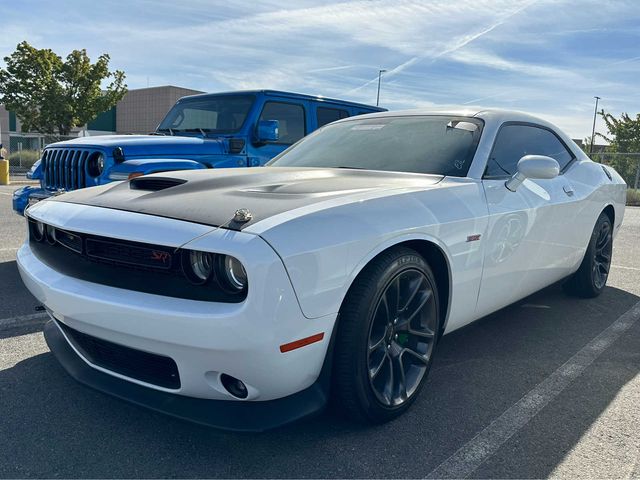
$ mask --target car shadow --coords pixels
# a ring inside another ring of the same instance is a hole
[[[0,372],[0,449],[6,457],[0,464],[0,476],[5,477],[300,477],[395,477],[424,477],[559,367],[639,300],[635,295],[609,286],[597,300],[579,300],[566,297],[556,285],[442,338],[430,377],[420,397],[406,414],[393,422],[375,426],[359,426],[328,411],[307,421],[261,434],[233,434],[191,424],[125,403],[79,385],[68,376],[49,352],[32,356]],[[574,417],[551,418],[537,417],[543,424],[517,434],[520,456],[512,453],[494,470],[481,472],[484,477],[546,477],[607,407],[623,385],[638,373],[638,362],[624,365],[616,374],[598,378],[596,389],[589,379],[596,362],[552,402],[576,413]],[[43,341],[38,331],[22,338],[35,342]],[[576,398],[585,398],[580,388],[589,388],[589,399],[576,405]]]
[[[0,262],[0,297],[1,301],[0,310],[0,319],[31,314],[36,313],[35,308],[39,303],[37,299],[31,295],[25,287],[19,274],[16,261],[10,261]]]

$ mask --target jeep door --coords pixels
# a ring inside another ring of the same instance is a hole
[[[278,120],[279,135],[278,140],[264,143],[255,146],[254,153],[250,160],[250,166],[256,166],[263,165],[277,155],[309,133],[307,125],[307,118],[309,109],[308,102],[303,100],[288,99],[280,99],[276,97],[267,97],[263,105],[258,118],[258,122],[266,120]]]

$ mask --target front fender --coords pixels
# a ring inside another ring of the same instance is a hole
[[[257,231],[278,253],[286,267],[304,314],[311,319],[338,312],[345,296],[354,280],[371,259],[391,246],[408,241],[423,241],[437,246],[446,260],[449,271],[449,310],[447,327],[450,331],[473,319],[482,274],[483,246],[487,223],[486,207],[481,186],[478,182],[463,180],[447,180],[441,185],[416,190],[380,192],[378,198],[360,198],[352,196],[343,204],[310,212],[298,210],[287,212],[287,217],[272,225],[263,222],[263,230]],[[483,241],[471,241],[469,236],[476,236]]]
[[[127,180],[132,174],[141,175],[170,171],[182,170],[205,169],[206,166],[194,160],[182,159],[138,159],[128,160],[122,163],[115,165],[110,171],[108,176],[109,180]]]
[[[41,160],[37,160],[32,166],[28,172],[27,172],[26,176],[28,179],[39,180],[42,178],[41,173],[42,175]]]

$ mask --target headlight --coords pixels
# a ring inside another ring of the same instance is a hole
[[[226,255],[221,255],[218,257],[217,268],[217,277],[223,289],[233,292],[239,292],[245,289],[247,285],[247,276],[246,271],[241,263],[234,257]]]
[[[182,257],[182,267],[185,275],[193,284],[200,285],[205,283],[209,280],[213,273],[214,255],[210,253],[191,250],[184,250]]]
[[[104,169],[104,154],[97,152],[93,152],[90,156],[88,160],[87,167],[88,172],[90,176],[95,177],[100,176]]]
[[[45,233],[45,226],[42,222],[33,220],[29,220],[29,228],[31,237],[36,241],[39,242],[43,240]]]
[[[45,228],[45,236],[48,243],[52,245],[55,245],[57,241],[56,236],[56,228],[50,225],[46,225]]]

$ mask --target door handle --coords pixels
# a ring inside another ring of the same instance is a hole
[[[563,189],[567,196],[571,196],[570,197],[574,195],[574,191],[571,186],[567,185],[565,185],[564,184]]]

